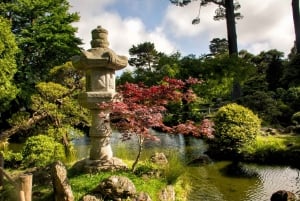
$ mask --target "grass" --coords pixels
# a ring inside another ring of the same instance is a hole
[[[87,174],[83,174],[69,179],[69,181],[72,187],[72,190],[74,194],[75,200],[78,200],[87,193],[91,191],[104,179],[110,177],[108,176],[116,175],[128,177],[135,185],[137,190],[137,192],[142,192],[140,191],[147,192],[153,199],[154,201],[157,196],[157,192],[165,186],[165,182],[160,179],[153,178],[149,178],[146,180],[135,175],[129,172],[102,172],[104,173],[92,174],[94,175]]]
[[[94,174],[75,174],[69,171],[68,178],[71,186],[75,201],[80,200],[80,198],[91,191],[98,186],[99,183],[104,179],[114,175],[124,176],[129,178],[135,185],[137,192],[145,192],[149,194],[153,201],[159,200],[159,192],[163,189],[168,185],[172,184],[174,186],[176,194],[176,201],[186,201],[185,197],[187,196],[188,183],[186,178],[182,177],[184,172],[185,168],[179,159],[175,155],[177,154],[170,154],[169,163],[168,165],[157,165],[152,163],[149,159],[147,160],[140,161],[137,167],[146,173],[156,169],[162,173],[157,176],[144,176],[141,174],[133,173],[130,171],[102,172]],[[44,201],[53,199],[53,188],[51,184],[44,184],[37,186],[33,186],[33,200],[38,201]],[[0,189],[0,198],[2,198],[6,201],[12,201],[16,199],[12,197],[15,193],[14,189],[9,185],[5,185],[5,189]],[[133,161],[128,157],[123,157],[125,158],[124,162],[130,167]],[[130,156],[130,154],[125,154],[126,150],[121,150],[123,151],[118,153],[124,156]],[[17,173],[15,174],[21,173],[17,170],[13,170],[9,172],[12,174]],[[66,166],[71,167],[71,163]],[[149,152],[145,155],[151,155]]]
[[[288,165],[295,165],[297,161],[296,160],[300,155],[300,135],[286,134],[276,134],[278,135],[257,136],[255,141],[251,144],[245,146],[242,150],[242,155],[247,159],[256,162],[278,163],[282,163]]]
[[[300,149],[300,136],[298,135],[290,135],[292,134],[286,135],[279,134],[277,135],[261,136],[257,136],[255,141],[253,144],[247,145],[244,147],[244,151],[250,154],[255,154],[255,152],[266,151],[266,150],[277,151],[287,151],[291,149]]]

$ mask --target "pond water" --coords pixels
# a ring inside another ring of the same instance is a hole
[[[186,166],[186,174],[190,181],[192,188],[188,200],[191,201],[199,201],[203,200],[208,201],[269,201],[272,194],[278,190],[287,190],[297,194],[300,198],[300,171],[287,166],[265,166],[253,164],[238,164],[238,167],[243,170],[242,173],[236,170],[235,165],[228,161],[219,161],[206,165]],[[188,162],[196,158],[206,151],[207,146],[202,140],[189,137],[185,137],[181,135],[170,135],[163,133],[156,132],[156,134],[161,140],[157,142],[150,141],[145,143],[145,151],[142,157],[147,158],[152,153],[161,151],[167,154],[165,155],[175,154],[179,156],[183,162]],[[124,159],[134,159],[137,152],[137,142],[133,140],[124,142],[120,141],[118,133],[114,133],[111,140],[114,156]],[[78,158],[88,157],[89,153],[89,138],[85,137],[74,141],[78,154]]]

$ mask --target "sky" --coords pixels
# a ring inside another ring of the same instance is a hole
[[[82,47],[86,50],[91,48],[90,44],[91,38],[91,31],[98,26],[105,28],[108,32],[109,47],[119,55],[129,56],[128,52],[131,47],[146,42],[150,42],[154,43],[157,50],[164,53],[169,54],[179,51],[183,57],[192,54],[199,56],[209,53],[209,47],[210,41],[214,38],[227,38],[226,24],[226,20],[216,21],[213,20],[214,12],[217,7],[213,3],[205,7],[201,7],[200,14],[200,23],[196,25],[192,25],[192,20],[198,16],[199,10],[199,1],[194,1],[187,6],[181,7],[171,4],[169,0],[69,0],[71,7],[70,12],[78,12],[81,18],[79,22],[74,23],[74,26],[78,28],[77,36],[83,40],[84,44]],[[237,37],[239,50],[243,49],[254,54],[258,54],[262,51],[267,51],[272,49],[276,49],[283,52],[287,55],[292,47],[295,36],[294,35],[291,0],[238,0],[242,8],[238,11],[243,15],[243,19],[236,21]]]

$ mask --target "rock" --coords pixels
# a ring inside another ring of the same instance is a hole
[[[162,201],[175,201],[175,191],[173,186],[169,185],[161,191],[159,195],[159,200]]]
[[[93,193],[98,193],[102,195],[104,197],[108,199],[117,200],[132,198],[136,195],[136,190],[135,186],[131,180],[126,177],[122,176],[112,176],[108,178],[103,180],[93,191]]]
[[[208,155],[203,154],[201,155],[197,158],[189,162],[188,165],[201,165],[210,164],[212,161]]]
[[[83,201],[105,201],[103,200],[101,195],[86,195],[80,200]]]
[[[150,159],[151,161],[152,162],[156,164],[163,165],[168,164],[168,162],[167,158],[164,153],[154,153],[156,154],[152,155]]]
[[[136,197],[131,200],[134,201],[152,201],[152,200],[148,194],[144,192],[140,192]]]
[[[58,161],[57,160],[51,167],[51,174],[53,186],[54,191],[55,201],[74,201],[74,197],[72,192],[71,187],[68,181],[66,168],[65,167],[62,162]]]
[[[293,193],[289,191],[284,190],[280,190],[272,194],[271,199],[271,201],[296,201],[297,199],[296,195]]]
[[[84,159],[75,163],[72,168],[73,171],[79,173],[95,173],[105,171],[111,171],[124,170],[128,169],[127,165],[120,159],[115,157],[113,157],[109,160],[105,160],[105,161],[100,160],[96,160]]]

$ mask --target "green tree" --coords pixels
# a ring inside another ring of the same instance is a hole
[[[197,90],[197,94],[201,97],[205,98],[209,103],[214,99],[222,99],[228,100],[232,96],[231,93],[234,93],[233,89],[235,82],[240,83],[242,87],[246,81],[253,76],[255,70],[253,65],[242,58],[238,57],[231,57],[226,54],[221,54],[214,57],[210,57],[205,59],[202,64],[205,71],[203,71],[203,78],[204,82]]]
[[[18,70],[15,77],[15,81],[22,89],[19,102],[20,103],[28,104],[25,100],[30,100],[30,95],[33,91],[34,87],[37,82],[46,80],[49,71],[52,67],[63,64],[65,62],[72,56],[78,54],[80,50],[78,46],[81,44],[81,40],[75,36],[76,29],[70,24],[79,20],[79,17],[77,13],[69,13],[70,6],[67,0],[57,0],[53,1],[41,0],[15,0],[13,1],[7,1],[0,3],[0,15],[10,20],[12,24],[12,32],[15,34],[18,46],[21,51],[17,58]]]
[[[286,64],[283,70],[283,75],[281,79],[282,86],[287,89],[291,87],[296,87],[300,85],[300,78],[299,80],[300,74],[300,67],[299,69],[300,61],[300,55],[298,54],[297,54]]]
[[[230,56],[237,56],[238,54],[237,36],[236,33],[236,24],[235,19],[241,19],[242,17],[243,16],[239,13],[234,11],[239,10],[240,6],[240,5],[237,0],[200,0],[200,6],[205,6],[211,3],[218,5],[218,7],[215,13],[214,19],[217,20],[226,19],[227,33],[228,47],[228,51]],[[232,90],[232,99],[236,99],[240,97],[242,94],[241,88],[241,84],[237,81],[239,80],[234,80],[234,82]],[[182,6],[186,5],[192,1],[190,0],[170,0],[171,2],[172,3],[177,5]]]
[[[143,43],[136,45],[138,46],[133,45],[129,50],[130,57],[128,62],[131,66],[135,67],[133,73],[135,80],[136,83],[141,82],[149,86],[157,83],[158,78],[155,77],[159,76],[160,77],[161,76],[157,75],[157,71],[158,65],[160,58],[163,54],[159,52],[155,49],[155,47],[154,43],[149,42],[145,42]]]
[[[190,77],[198,77],[196,78],[202,77],[204,71],[205,71],[202,64],[203,63],[203,59],[202,57],[198,58],[197,59],[195,55],[190,54],[181,58],[179,61],[179,69],[180,71],[179,76],[181,76],[177,78],[182,79],[187,79]]]
[[[21,130],[13,125],[7,125],[7,120],[15,118],[21,113],[27,117],[27,126],[21,128],[32,126],[42,119],[48,119],[43,115],[36,115],[36,111],[32,110],[32,95],[38,93],[36,86],[39,82],[46,82],[51,81],[49,71],[55,66],[61,65],[68,61],[71,56],[79,54],[80,48],[77,46],[81,44],[81,40],[75,36],[76,30],[71,23],[78,21],[79,17],[77,13],[69,13],[70,6],[67,0],[56,0],[52,1],[42,0],[8,0],[0,2],[0,15],[10,20],[12,26],[11,30],[15,35],[17,43],[20,51],[16,58],[17,66],[17,71],[14,77],[14,82],[20,90],[16,99],[11,103],[11,107],[5,113],[1,115],[2,122],[0,128],[5,133],[17,133]],[[17,129],[13,131],[16,127]]]
[[[25,137],[40,134],[47,134],[55,139],[59,142],[64,144],[66,148],[70,148],[69,140],[81,134],[86,128],[90,126],[90,120],[88,117],[87,109],[80,107],[77,99],[78,95],[84,88],[84,83],[82,79],[83,75],[72,66],[71,62],[67,62],[66,64],[54,67],[50,72],[48,76],[51,81],[45,82],[39,82],[35,87],[37,92],[31,95],[31,104],[27,106],[29,110],[25,110],[14,113],[8,121],[10,124],[11,128],[4,130],[0,136],[0,141],[13,135],[20,134]]]
[[[45,135],[36,135],[38,136],[33,136],[27,139],[27,140],[24,145],[24,147],[22,151],[23,159],[23,165],[26,167],[42,167],[47,165],[57,160],[65,160],[64,150],[63,146],[59,143],[53,138]]]
[[[9,107],[10,102],[15,98],[18,92],[18,90],[16,86],[13,81],[13,78],[17,70],[17,68],[15,58],[16,54],[18,50],[16,43],[15,38],[11,31],[11,28],[9,22],[0,16],[0,30],[1,28],[0,37],[0,113],[6,111]]]
[[[214,39],[210,41],[210,43],[209,48],[212,55],[223,54],[227,52],[228,52],[228,42],[225,38],[219,39],[221,38],[214,38]]]
[[[154,43],[149,42],[145,42],[143,43],[136,45],[138,46],[133,45],[129,50],[130,57],[129,61],[128,61],[130,65],[135,67],[139,69],[143,68],[144,69],[153,70],[157,64],[159,59],[159,54],[155,47]]]

